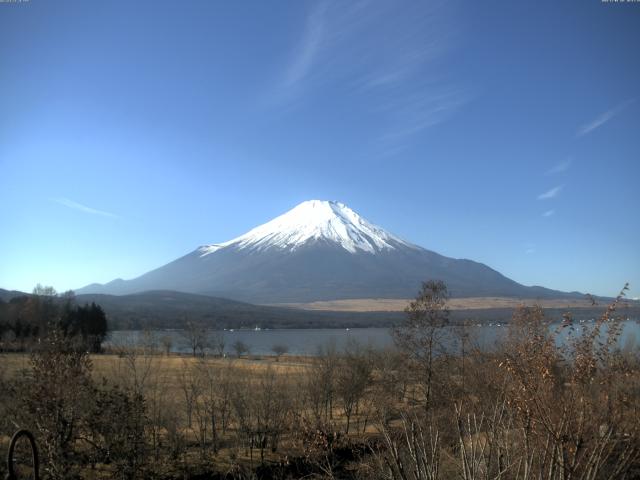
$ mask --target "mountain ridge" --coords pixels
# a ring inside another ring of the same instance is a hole
[[[577,294],[557,291],[542,287],[521,285],[486,265],[472,260],[449,258],[404,240],[368,221],[340,202],[312,200],[302,203],[285,213],[227,242],[204,245],[169,263],[130,280],[117,279],[103,285],[94,284],[78,289],[78,293],[102,293],[120,295],[153,290],[170,290],[221,297],[258,304],[335,300],[353,298],[413,298],[424,280],[439,279],[446,283],[452,295],[460,297],[495,296],[537,298],[570,297]]]

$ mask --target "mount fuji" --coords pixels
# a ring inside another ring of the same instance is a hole
[[[169,290],[223,297],[255,303],[278,303],[367,298],[411,298],[417,293],[423,280],[434,279],[444,280],[453,297],[506,297],[539,298],[567,297],[568,294],[539,287],[527,287],[512,280],[483,264],[469,260],[449,258],[406,241],[369,222],[341,202],[310,200],[302,203],[282,215],[228,242],[201,246],[185,256],[131,280],[118,279],[105,284],[92,284],[78,290],[79,294],[93,293],[122,295],[154,290]]]

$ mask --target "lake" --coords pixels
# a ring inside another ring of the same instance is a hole
[[[262,330],[226,330],[215,333],[223,335],[227,353],[233,353],[232,344],[239,340],[246,344],[253,355],[271,355],[273,345],[285,345],[290,355],[317,355],[319,348],[334,344],[337,350],[343,349],[348,342],[353,341],[379,349],[394,345],[389,328],[354,328],[352,329],[284,329]],[[151,343],[162,349],[161,338],[168,337],[171,341],[171,350],[175,353],[190,353],[188,342],[180,330],[158,330],[149,332],[147,331],[111,331],[105,346],[109,347],[142,345]],[[469,326],[469,337],[474,344],[484,349],[491,348],[506,333],[507,328],[501,325]],[[640,339],[640,323],[634,320],[623,321],[623,329],[618,343],[624,347],[637,347]],[[454,341],[449,341],[447,347],[451,352],[457,349]],[[566,336],[566,329],[558,337],[558,342],[562,343]],[[449,337],[456,337],[451,327],[447,327],[451,334]],[[578,328],[588,328],[589,322],[578,326]],[[556,324],[549,327],[554,330],[558,328]]]

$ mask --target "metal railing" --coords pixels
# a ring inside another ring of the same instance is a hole
[[[39,480],[39,464],[38,453],[34,436],[29,430],[20,430],[15,433],[11,439],[9,446],[6,463],[7,465],[7,471],[6,480],[18,480],[14,469],[15,457],[14,459],[15,450],[18,440],[22,437],[26,437],[30,445],[32,453],[32,460],[33,474],[32,478],[35,480]]]

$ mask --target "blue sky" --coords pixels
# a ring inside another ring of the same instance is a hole
[[[640,296],[640,54],[640,3],[603,3],[598,0],[518,2],[362,1],[221,2],[197,1],[34,1],[0,4],[0,288],[30,290],[39,282],[64,290],[119,277],[132,278],[205,244],[228,240],[308,199],[340,200],[368,219],[413,242],[446,255],[482,261],[521,283],[613,295],[629,280],[632,296]]]

